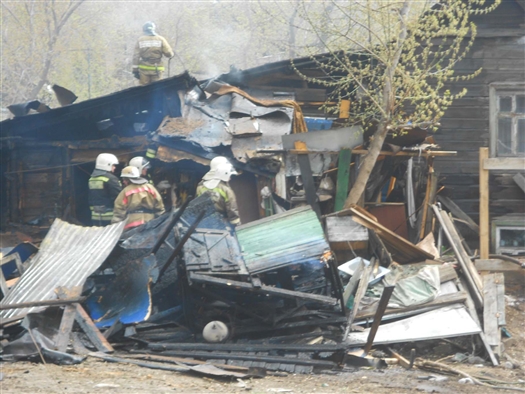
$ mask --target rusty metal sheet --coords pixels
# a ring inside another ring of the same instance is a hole
[[[40,301],[57,299],[56,288],[61,287],[69,288],[83,285],[88,276],[92,274],[105,260],[111,252],[119,239],[125,225],[125,221],[104,227],[86,227],[73,225],[56,218],[42,243],[39,252],[32,258],[30,266],[6,297],[0,303],[2,305],[32,301]],[[9,319],[45,309],[45,306],[20,309],[8,309],[0,312],[0,319]]]

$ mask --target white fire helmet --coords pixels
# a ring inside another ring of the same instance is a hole
[[[204,338],[207,342],[214,343],[218,343],[223,341],[228,338],[229,332],[228,328],[224,322],[218,321],[212,321],[205,326],[202,333]]]
[[[217,179],[215,176],[216,171],[218,167],[222,164],[227,164],[231,165],[230,161],[225,157],[223,156],[215,156],[210,162],[210,170],[203,176],[203,180],[210,180]]]
[[[238,175],[233,166],[229,163],[223,163],[219,165],[215,171],[214,179],[218,179],[228,183],[232,175]]]
[[[226,157],[222,156],[215,156],[210,162],[210,170],[216,170],[220,164],[222,164],[226,163],[230,164],[229,160]]]
[[[128,166],[122,169],[121,176],[123,178],[135,179],[140,177],[140,175],[139,171],[136,167],[132,166]]]
[[[102,153],[97,156],[95,167],[95,168],[99,170],[107,171],[111,172],[112,170],[113,165],[117,165],[120,163],[119,162],[116,156],[112,154],[106,153]]]
[[[137,168],[138,169],[140,174],[142,174],[142,171],[144,168],[149,169],[150,167],[150,162],[146,159],[144,157],[138,156],[133,158],[129,161],[129,166],[133,166]]]

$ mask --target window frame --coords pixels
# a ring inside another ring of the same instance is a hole
[[[516,152],[507,154],[498,154],[498,119],[500,118],[499,103],[498,97],[507,95],[514,97],[517,95],[521,94],[525,95],[525,83],[516,82],[514,83],[493,83],[489,85],[489,99],[490,121],[490,139],[489,143],[490,151],[490,157],[496,158],[497,157],[503,158],[508,157],[525,157],[525,152],[520,153]],[[510,111],[508,116],[503,116],[503,117],[512,119],[512,140],[515,140],[517,136],[517,125],[518,119],[525,119],[525,113],[520,114]],[[513,99],[514,107],[516,99]]]

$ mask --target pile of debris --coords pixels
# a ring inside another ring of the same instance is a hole
[[[441,256],[431,231],[417,246],[380,224],[375,216],[357,206],[320,217],[310,206],[306,205],[234,228],[216,211],[210,198],[204,195],[185,203],[179,209],[123,234],[123,222],[106,227],[81,227],[56,219],[36,253],[31,257],[16,251],[4,258],[0,280],[4,297],[0,303],[2,361],[15,361],[25,359],[66,364],[79,363],[88,356],[150,368],[239,378],[276,373],[304,373],[351,370],[360,366],[384,367],[393,361],[407,367],[434,369],[445,365],[416,358],[414,351],[407,359],[398,353],[396,346],[419,341],[476,335],[483,346],[485,355],[495,366],[502,354],[501,333],[505,326],[504,282],[502,274],[479,275],[449,213],[433,204],[430,211],[438,225],[439,245],[445,237],[454,254]],[[355,249],[353,258],[341,265],[334,251],[338,244],[356,245],[360,243],[366,247]],[[374,347],[384,352],[382,357],[375,357]]]

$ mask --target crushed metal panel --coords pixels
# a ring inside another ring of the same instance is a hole
[[[209,166],[211,160],[189,153],[171,148],[163,145],[159,145],[156,154],[155,158],[164,162],[177,162],[183,160],[190,160],[205,166]]]
[[[327,170],[336,164],[338,156],[336,152],[338,152],[343,149],[353,149],[363,143],[363,132],[361,126],[352,126],[343,128],[288,135],[283,136],[283,146],[285,150],[295,149],[294,142],[299,141],[305,142],[309,150],[317,151],[317,153],[308,155],[313,175],[321,175]],[[301,174],[296,154],[287,154],[285,158],[286,162],[286,176],[297,176]],[[324,151],[324,154],[318,151]]]
[[[195,271],[200,272],[205,271],[213,274],[226,273],[240,275],[247,275],[248,273],[244,264],[239,245],[235,237],[227,231],[209,230],[201,228],[197,228],[191,236],[184,246],[184,259],[187,271]]]
[[[310,206],[296,208],[279,215],[275,215],[237,227],[236,232],[248,271],[252,274],[289,265],[311,261],[319,261],[324,252],[329,249],[322,227],[315,213]]]
[[[155,275],[154,271],[156,260],[149,257],[142,259],[132,260],[118,270],[111,283],[97,289],[86,301],[86,305],[89,309],[90,315],[98,328],[111,327],[117,320],[124,324],[132,324],[141,322],[147,320],[151,313],[152,308],[151,285],[151,277]]]
[[[84,227],[70,224],[57,218],[53,223],[42,243],[39,251],[34,257],[28,270],[24,273],[6,298],[1,301],[0,305],[4,305],[32,301],[40,301],[57,299],[56,288],[60,286],[68,288],[84,285],[86,278],[90,275],[104,262],[115,246],[124,228],[125,221],[104,227]],[[45,307],[32,307],[34,308],[14,309],[0,311],[0,319],[6,319],[45,309]]]
[[[261,117],[256,117],[261,135],[250,138],[233,138],[231,149],[234,156],[238,161],[246,163],[251,158],[256,155],[258,150],[283,150],[282,137],[292,132],[292,121],[294,112],[293,108],[279,107],[278,112],[273,107],[273,111]]]
[[[460,336],[475,334],[481,333],[481,328],[472,318],[464,305],[460,304],[455,304],[450,306],[431,311],[412,317],[391,323],[381,325],[376,334],[374,341],[374,345],[383,344],[389,344]],[[361,332],[350,333],[345,342],[350,345],[361,345],[366,344],[370,329],[367,329]]]

